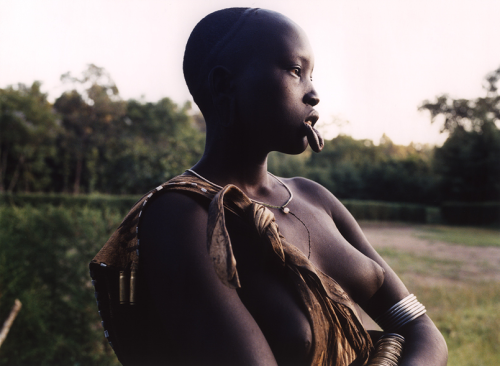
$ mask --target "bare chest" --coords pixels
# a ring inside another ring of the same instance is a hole
[[[383,281],[384,271],[378,264],[359,251],[341,235],[332,219],[324,210],[306,205],[291,206],[288,214],[276,211],[275,216],[281,232],[286,239],[302,251],[311,261],[315,266],[340,284],[352,300],[358,303],[362,303],[371,298],[381,285]]]
[[[269,257],[265,252],[265,248],[260,248],[258,238],[236,219],[227,217],[228,225],[242,288],[238,290],[239,296],[259,325],[267,339],[276,357],[284,363],[301,360],[306,364],[312,341],[312,334],[307,314],[285,274],[278,266],[274,266],[265,259]],[[358,251],[341,236],[330,217],[325,213],[311,211],[300,216],[293,211],[286,215],[273,209],[280,231],[287,240],[308,256],[316,267],[337,281],[340,285],[355,302],[360,302],[371,296],[380,285],[379,281],[381,268],[374,262]]]

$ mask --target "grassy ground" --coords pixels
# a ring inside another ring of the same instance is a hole
[[[480,228],[436,225],[427,225],[421,226],[417,235],[421,238],[436,241],[441,241],[453,244],[457,244],[469,246],[493,246],[500,247],[500,230]]]
[[[427,308],[429,314],[443,334],[448,344],[450,366],[496,366],[500,364],[500,281],[490,278],[499,278],[500,270],[498,266],[492,267],[500,254],[500,232],[494,230],[473,228],[437,226],[407,226],[393,229],[381,226],[378,232],[385,231],[385,236],[376,236],[377,228],[371,224],[366,236],[375,238],[374,246],[403,280],[411,292],[415,293],[419,299]],[[396,242],[406,239],[400,236],[403,232],[411,236],[411,246],[384,245],[392,240]],[[481,268],[488,268],[489,277],[482,275]],[[464,274],[464,268],[475,268],[478,270],[470,270]],[[496,271],[496,277],[491,275],[492,270]]]
[[[418,286],[415,290],[422,302],[427,305],[429,314],[443,334],[447,342],[449,350],[449,365],[454,366],[470,365],[483,366],[498,365],[500,361],[500,289],[497,283],[481,283],[462,286],[444,286],[430,287]]]

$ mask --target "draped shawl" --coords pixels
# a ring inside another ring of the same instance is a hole
[[[285,270],[302,303],[311,327],[313,338],[310,359],[310,365],[346,366],[354,363],[362,365],[368,359],[372,344],[369,336],[357,317],[354,303],[336,281],[321,271],[296,247],[281,235],[273,213],[263,205],[253,202],[236,186],[228,185],[221,190],[192,175],[180,175],[163,184],[142,197],[134,206],[119,227],[91,262],[90,267],[101,317],[104,321],[105,333],[120,361],[124,364],[140,364],[140,344],[148,338],[141,335],[141,297],[120,303],[121,284],[127,283],[127,292],[140,294],[140,289],[133,289],[134,279],[130,281],[130,277],[140,276],[139,260],[140,250],[140,219],[148,201],[155,198],[161,192],[171,191],[196,193],[209,200],[207,231],[207,249],[213,261],[214,268],[220,280],[228,287],[235,289],[240,287],[236,262],[232,247],[239,243],[232,243],[226,225],[226,214],[235,214],[256,229],[263,245],[270,250],[263,251],[274,258],[274,262]]]

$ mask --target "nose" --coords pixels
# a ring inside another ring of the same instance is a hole
[[[320,101],[320,100],[319,96],[314,88],[312,88],[309,92],[304,95],[303,102],[308,105],[313,106],[317,105]]]

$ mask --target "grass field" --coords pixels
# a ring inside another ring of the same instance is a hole
[[[400,225],[378,223],[361,223],[366,235],[379,252],[403,280],[411,292],[416,294],[419,299],[427,308],[429,314],[443,334],[448,344],[450,366],[498,366],[500,362],[500,232],[488,229],[440,226]]]
[[[441,225],[424,225],[420,227],[417,235],[421,238],[436,241],[440,241],[452,244],[457,244],[469,246],[491,246],[500,247],[500,230],[470,227],[445,226]]]

